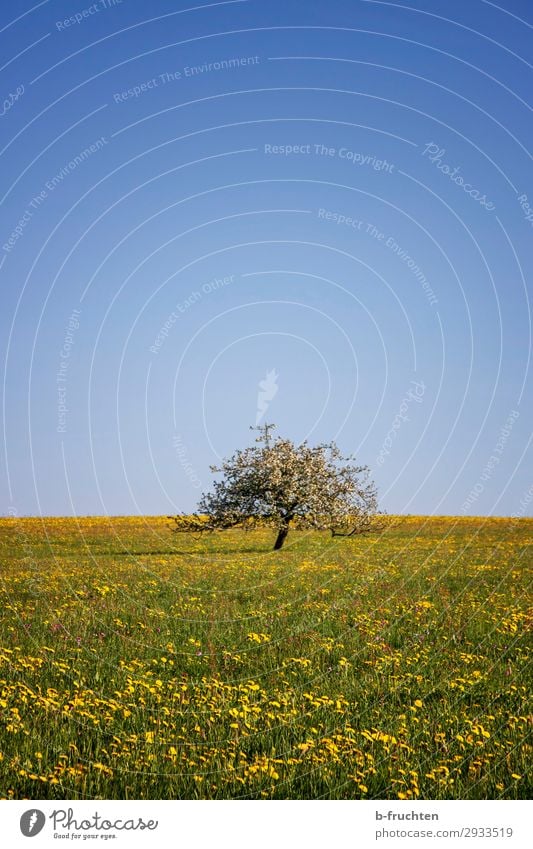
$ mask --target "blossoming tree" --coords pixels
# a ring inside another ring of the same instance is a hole
[[[255,445],[236,452],[219,467],[213,466],[212,471],[223,475],[222,480],[216,481],[212,492],[204,493],[199,501],[196,514],[192,516],[179,515],[173,517],[176,531],[211,531],[242,527],[246,529],[267,525],[278,531],[273,550],[282,549],[290,527],[329,530],[333,536],[351,536],[376,529],[377,493],[366,466],[355,465],[353,457],[344,457],[334,441],[311,447],[305,442],[299,445],[280,437],[272,439],[270,433],[274,425],[266,424],[261,427]]]

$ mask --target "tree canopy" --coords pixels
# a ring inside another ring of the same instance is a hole
[[[174,517],[176,531],[211,531],[242,527],[246,529],[267,525],[277,530],[274,549],[281,549],[290,527],[329,530],[333,536],[348,536],[373,530],[377,507],[376,487],[369,477],[368,467],[357,465],[354,457],[344,457],[335,442],[323,443],[311,448],[306,441],[296,446],[291,440],[280,437],[273,439],[270,433],[274,425],[267,424],[256,429],[259,433],[254,446],[238,450],[219,467],[212,466],[211,471],[222,474],[222,479],[214,482],[213,491],[202,494],[195,516],[178,515]]]

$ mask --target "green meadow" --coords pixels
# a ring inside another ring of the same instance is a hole
[[[166,518],[127,518],[7,519],[0,520],[0,588],[2,595],[0,641],[0,794],[1,798],[266,799],[511,799],[528,797],[527,764],[531,762],[528,663],[528,613],[533,519],[388,517],[381,532],[342,540],[320,533],[291,532],[281,552],[272,552],[272,531],[233,531],[208,535],[174,534]]]

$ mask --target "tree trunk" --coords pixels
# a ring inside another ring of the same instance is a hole
[[[277,538],[273,550],[277,550],[281,549],[283,545],[288,534],[289,528],[288,524],[282,526],[279,530]]]

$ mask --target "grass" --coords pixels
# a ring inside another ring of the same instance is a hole
[[[0,519],[0,587],[2,594],[0,641],[0,797],[5,798],[238,798],[511,799],[528,797],[527,768],[528,759],[527,602],[533,520],[391,517],[380,535],[348,539],[292,532],[283,551],[271,553],[272,531],[231,532],[198,538],[172,534],[165,518]]]

